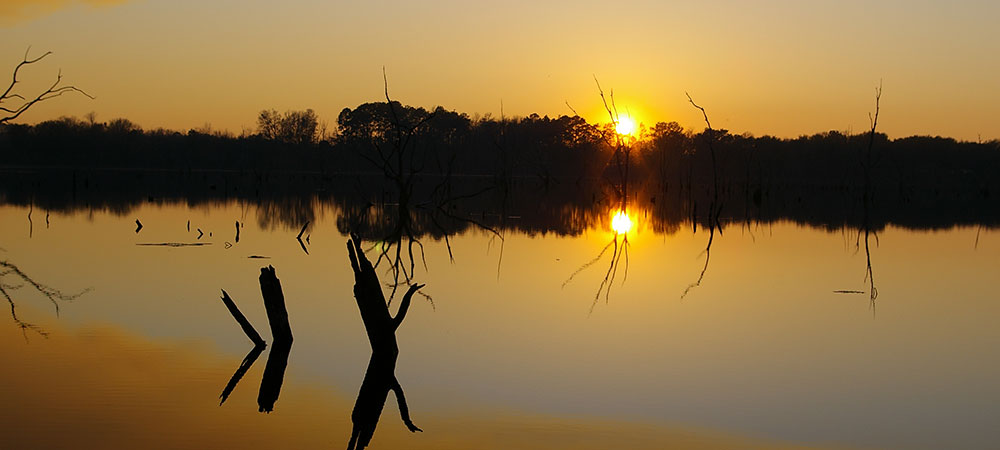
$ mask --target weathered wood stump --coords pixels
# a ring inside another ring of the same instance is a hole
[[[269,323],[272,333],[272,337],[275,343],[286,340],[291,342],[293,338],[289,323],[285,302],[281,287],[280,282],[276,276],[274,266],[269,266],[261,269],[261,274],[259,278],[260,286]]]
[[[279,396],[293,339],[281,286],[272,265],[261,269],[259,281],[265,309],[272,334],[273,345],[269,354],[259,389],[257,402],[260,412],[271,412]],[[256,360],[266,346],[265,342],[224,290],[222,300],[244,332],[255,345],[234,374],[220,396],[221,400],[220,405],[226,400],[240,380]]]

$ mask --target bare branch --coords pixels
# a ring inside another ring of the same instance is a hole
[[[49,88],[39,94],[29,101],[23,95],[12,92],[18,82],[18,73],[22,67],[39,62],[53,52],[47,52],[36,58],[28,59],[29,46],[22,61],[15,66],[12,76],[12,80],[4,92],[0,96],[0,103],[8,102],[14,99],[23,101],[19,106],[4,107],[0,107],[0,111],[7,113],[8,115],[0,118],[0,124],[14,120],[30,108],[37,103],[57,97],[68,92],[77,92],[91,99],[96,99],[83,90],[72,85],[66,86],[60,86],[62,79],[61,69],[57,74],[55,81],[51,84]]]
[[[572,111],[575,116],[579,116],[579,113],[569,104],[568,100],[566,101],[565,102],[566,106]],[[503,120],[503,116],[501,112],[501,120]]]
[[[616,115],[612,112],[612,108],[608,104],[603,91],[595,74],[594,79],[596,84],[605,109],[608,113],[611,119],[613,126],[616,126],[618,121]],[[613,91],[612,93],[612,104],[613,102]]]
[[[703,114],[704,119],[709,130],[711,131],[712,129],[706,110],[702,107],[695,103],[690,95],[686,91],[685,94],[689,100],[690,103],[696,108],[700,110]]]

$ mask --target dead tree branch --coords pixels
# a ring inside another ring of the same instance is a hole
[[[222,301],[247,336],[255,346],[262,346],[266,345],[264,340],[250,323],[239,309],[226,291],[222,289]]]
[[[45,90],[33,97],[27,97],[14,91],[20,81],[18,77],[20,70],[26,66],[37,63],[53,52],[47,52],[35,58],[29,58],[30,47],[28,47],[22,60],[14,68],[11,82],[0,96],[0,112],[4,113],[0,117],[0,125],[16,119],[22,114],[37,103],[57,97],[69,92],[77,92],[91,99],[96,98],[74,85],[61,86],[62,80],[61,69],[57,74],[55,81]]]

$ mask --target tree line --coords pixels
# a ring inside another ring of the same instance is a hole
[[[385,164],[403,164],[416,173],[429,176],[462,175],[531,178],[545,184],[607,178],[615,146],[609,139],[614,131],[609,124],[591,124],[578,116],[474,117],[439,107],[432,110],[390,102],[373,102],[342,110],[333,133],[326,132],[314,111],[261,111],[256,130],[237,135],[213,130],[208,126],[183,132],[159,129],[145,130],[124,118],[100,123],[92,116],[84,120],[66,117],[33,125],[5,124],[0,129],[0,164],[36,166],[248,170],[294,170],[345,173],[381,172]],[[718,155],[718,173],[723,189],[758,189],[765,186],[812,186],[851,187],[861,182],[861,166],[869,135],[830,131],[791,139],[730,133],[726,130],[690,130],[674,122],[661,122],[644,129],[631,145],[630,178],[634,181],[655,183],[664,190],[687,189],[710,182],[713,171],[706,146],[712,145]],[[874,177],[877,183],[905,190],[914,186],[947,186],[991,192],[1000,169],[1000,142],[960,142],[950,138],[919,136],[891,139],[883,134],[875,134]],[[385,161],[403,130],[407,130],[407,161]]]

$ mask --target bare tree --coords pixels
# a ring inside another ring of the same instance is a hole
[[[685,298],[692,289],[701,285],[710,263],[711,249],[716,229],[721,236],[723,232],[719,218],[722,210],[722,206],[719,195],[718,169],[716,155],[713,142],[716,138],[716,133],[711,124],[705,108],[697,104],[689,94],[684,92],[692,106],[700,111],[706,124],[706,131],[703,135],[710,154],[713,176],[712,199],[709,205],[708,219],[709,223],[709,236],[704,253],[706,258],[705,263],[696,281],[688,285],[681,295],[681,299]],[[697,216],[692,208],[692,227],[696,230],[697,222]]]
[[[695,103],[692,97],[686,91],[685,94],[693,107],[699,110],[703,115],[706,127],[705,141],[709,150],[712,165],[713,179],[713,196],[709,211],[709,222],[712,227],[717,227],[721,235],[722,231],[719,221],[719,215],[721,214],[722,206],[719,197],[719,191],[718,172],[716,155],[713,142],[716,138],[716,130],[713,129],[706,111],[703,107]]]
[[[614,91],[610,90],[610,104],[595,74],[594,80],[603,105],[611,120],[611,130],[601,130],[601,138],[613,151],[611,164],[613,163],[618,175],[618,179],[613,186],[617,195],[617,214],[627,214],[629,191],[629,173],[632,148],[635,141],[617,132],[617,128],[621,118],[614,100]],[[617,276],[622,256],[625,260],[622,286],[627,279],[629,266],[628,250],[630,245],[627,232],[620,232],[614,229],[614,234],[611,240],[598,254],[595,258],[582,265],[563,282],[562,289],[568,284],[581,272],[600,261],[610,247],[612,251],[609,264],[592,302],[589,312],[591,314],[598,303],[603,291],[605,303],[609,302],[611,289]],[[568,107],[577,115],[576,111],[567,103]],[[621,239],[619,244],[619,235]]]
[[[60,69],[55,80],[47,89],[33,97],[23,95],[15,91],[15,87],[19,83],[18,76],[20,70],[25,66],[37,63],[53,52],[47,52],[35,58],[29,58],[30,46],[26,51],[22,61],[15,66],[12,75],[12,81],[0,96],[0,124],[4,124],[17,118],[31,107],[37,103],[57,97],[68,92],[77,92],[91,99],[95,98],[82,90],[72,85],[62,86],[62,75]]]
[[[862,227],[858,232],[858,237],[856,243],[856,248],[860,247],[860,240],[863,232],[866,257],[866,268],[865,281],[869,283],[870,306],[874,315],[878,291],[875,284],[871,259],[870,236],[874,235],[876,246],[878,246],[878,233],[873,230],[871,216],[874,205],[874,186],[872,176],[874,166],[879,162],[873,159],[873,152],[880,109],[880,102],[882,91],[882,83],[880,79],[879,85],[875,89],[875,108],[874,113],[869,113],[870,125],[868,144],[862,162],[864,177],[863,208],[863,222]]]

